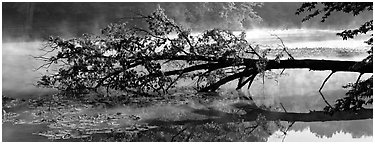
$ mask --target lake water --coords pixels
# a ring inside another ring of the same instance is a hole
[[[281,109],[280,104],[282,104],[288,112],[307,112],[315,110],[320,111],[326,105],[317,91],[321,83],[330,72],[310,72],[307,70],[285,70],[288,75],[280,77],[277,82],[273,79],[266,79],[264,86],[260,78],[255,82],[251,88],[251,94],[254,100],[257,105],[266,105],[275,108]],[[344,141],[372,141],[373,137],[373,119],[366,120],[339,121],[319,122],[295,122],[288,131],[286,136],[279,130],[273,130],[272,134],[266,135],[267,141],[302,141],[306,142],[311,141],[333,141],[337,142]],[[2,135],[3,141],[50,141],[45,137],[34,135],[31,133],[49,129],[44,125],[15,125],[5,122],[2,126]],[[129,109],[128,107],[121,107],[113,109],[107,109],[107,112],[120,112],[138,115],[143,118],[148,119],[167,117],[172,117],[179,112],[185,110],[180,107],[167,105],[169,106],[150,107],[148,108]],[[355,81],[357,73],[338,73],[333,75],[331,79],[326,84],[323,91],[328,102],[332,104],[336,98],[344,95],[346,91],[340,87],[346,83]],[[222,91],[231,91],[234,85],[228,84],[222,89],[228,89]],[[285,126],[289,125],[286,121],[281,123]],[[248,94],[246,89],[242,89],[243,93]],[[369,77],[366,74],[364,78]]]
[[[268,106],[280,110],[282,104],[287,112],[300,112],[305,113],[311,111],[321,111],[325,105],[326,105],[318,91],[325,78],[329,75],[330,71],[309,71],[306,69],[298,69],[296,70],[285,70],[283,76],[270,79],[265,78],[264,84],[262,78],[258,77],[249,90],[245,87],[241,90],[243,94],[252,96],[256,104]],[[332,141],[337,142],[346,141],[362,141],[371,142],[373,138],[373,119],[365,120],[338,121],[320,122],[295,122],[289,129],[285,136],[281,128],[270,128],[268,133],[261,130],[254,131],[253,137],[246,137],[248,141],[268,141],[272,142],[289,141],[301,141],[305,142],[326,141]],[[22,42],[18,43],[3,43],[2,56],[2,94],[6,96],[17,98],[33,98],[50,94],[48,90],[38,89],[31,85],[38,79],[40,71],[36,72],[31,70],[36,67],[41,63],[32,59],[29,55],[35,55],[40,54],[35,50],[43,44],[39,42]],[[37,125],[31,125],[25,124],[15,125],[7,122],[2,124],[2,141],[31,141],[35,142],[40,141],[52,141],[45,137],[36,135],[32,133],[49,129],[45,124]],[[113,109],[107,109],[102,113],[109,112],[115,113],[120,112],[131,115],[130,114],[138,115],[144,119],[151,119],[165,117],[173,117],[179,113],[187,110],[180,106],[166,105],[168,106],[156,106],[141,108],[118,107]],[[337,72],[328,80],[322,92],[329,103],[333,104],[336,99],[345,95],[347,91],[341,87],[349,82],[355,82],[359,73],[341,72]],[[311,33],[310,40],[299,31],[299,35],[292,31],[287,35],[278,35],[285,39],[286,44],[296,47],[299,47],[304,45],[318,47],[330,44],[333,47],[337,47],[338,38],[322,40],[322,35],[333,34],[333,32],[315,32],[321,37],[315,37],[311,41]],[[190,132],[203,132],[191,140],[201,141],[205,137],[215,136],[215,134],[207,132],[203,133],[207,129],[204,126],[200,127],[189,127],[186,131],[187,137]],[[168,141],[172,137],[168,135],[168,128],[157,131],[151,131],[147,133],[156,137],[160,137],[160,131],[166,135]],[[232,92],[237,83],[234,81],[223,86],[221,91],[228,93]],[[242,136],[236,133],[231,137],[232,131],[227,134],[233,141],[241,141]],[[355,49],[364,45],[351,41],[349,47]],[[344,57],[345,60],[361,60],[362,56]],[[258,31],[252,33],[258,33],[257,37],[249,37],[249,39],[258,40],[262,42]],[[319,57],[327,59],[343,59],[338,57]],[[367,79],[371,74],[364,74],[361,79]],[[285,126],[290,124],[282,120],[281,124]],[[281,70],[274,70],[271,72],[281,73]],[[28,110],[29,109],[25,108],[19,112]],[[301,37],[306,39],[301,42]],[[115,138],[115,136],[106,136],[108,137]],[[269,38],[268,41],[275,41]],[[229,125],[220,125],[222,127]],[[140,139],[144,138],[138,135]],[[263,42],[268,43],[264,39]]]

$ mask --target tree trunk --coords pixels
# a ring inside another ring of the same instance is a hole
[[[211,85],[200,90],[200,92],[203,92],[214,91],[220,87],[220,86],[236,79],[242,77],[250,76],[252,73],[245,71],[243,72],[237,73],[226,77]]]
[[[266,68],[266,70],[277,69],[293,69],[306,68],[310,70],[328,70],[336,72],[339,71],[348,72],[371,73],[373,68],[372,64],[365,65],[362,67],[356,67],[354,66],[360,64],[360,62],[350,61],[346,61],[324,60],[319,60],[303,59],[301,60],[282,60],[279,62],[272,60],[267,61]],[[244,69],[244,71],[228,76],[211,85],[200,90],[200,91],[205,92],[210,91],[214,91],[220,87],[222,85],[226,84],[226,83],[239,78],[249,76],[255,72],[245,71]],[[249,67],[253,67],[253,69],[256,69],[255,62],[256,64],[256,60],[248,59],[244,59],[244,65]],[[222,64],[223,67],[227,65]]]
[[[307,68],[311,70],[327,70],[336,71],[351,72],[368,73],[372,73],[373,71],[373,65],[371,64],[364,65],[363,67],[353,67],[357,64],[360,64],[361,62],[352,61],[348,61],[328,60],[322,60],[306,59],[303,59],[299,60],[281,60],[280,63],[277,62],[273,60],[268,61],[266,69],[268,70],[271,69],[280,69],[287,68],[285,69],[302,68]]]
[[[373,65],[371,64],[364,65],[363,67],[358,68],[352,67],[356,64],[360,64],[360,61],[350,61],[328,60],[304,59],[296,59],[294,60],[280,60],[279,62],[275,60],[268,60],[266,70],[275,69],[291,69],[306,68],[312,70],[320,70],[343,71],[350,72],[369,73],[373,73]],[[240,59],[230,58],[211,57],[205,56],[194,56],[180,55],[178,56],[157,56],[150,59],[155,60],[181,60],[198,61],[217,62],[214,64],[222,64],[222,68],[229,66],[227,65],[236,66],[248,66],[251,68],[256,66],[256,63],[260,61],[259,59],[241,58]],[[198,68],[194,70],[199,70]]]

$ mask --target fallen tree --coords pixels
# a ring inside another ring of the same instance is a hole
[[[102,88],[120,90],[138,94],[142,96],[158,93],[159,96],[176,86],[177,81],[191,78],[196,84],[195,88],[201,91],[215,91],[227,82],[239,79],[237,90],[248,84],[249,88],[257,75],[264,75],[265,71],[273,69],[295,69],[304,68],[312,70],[328,70],[333,72],[324,82],[322,86],[332,74],[338,71],[352,72],[365,73],[372,73],[372,61],[342,61],[324,60],[296,59],[289,53],[284,45],[281,52],[276,54],[272,60],[267,57],[269,49],[262,49],[258,47],[254,47],[245,39],[247,35],[243,32],[237,35],[230,31],[217,29],[208,30],[200,34],[194,34],[175,23],[165,15],[163,9],[159,8],[149,16],[140,15],[139,18],[143,19],[148,25],[148,29],[142,29],[135,27],[130,28],[126,23],[118,24],[111,24],[102,30],[102,35],[98,36],[83,35],[82,37],[67,40],[57,37],[51,37],[47,46],[42,49],[47,54],[35,57],[45,62],[40,68],[48,68],[52,65],[58,66],[58,70],[42,76],[38,85],[57,89],[70,95],[78,97],[86,93]],[[283,58],[286,53],[287,58]]]

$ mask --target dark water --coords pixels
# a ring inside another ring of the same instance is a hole
[[[37,142],[50,141],[44,137],[38,135],[34,135],[31,133],[44,130],[48,128],[46,125],[14,125],[10,123],[3,123],[2,126],[2,134],[3,142]]]

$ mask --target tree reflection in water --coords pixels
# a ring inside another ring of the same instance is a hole
[[[72,130],[69,136],[65,136],[61,139],[54,139],[50,140],[46,138],[45,141],[130,141],[156,142],[159,141],[167,142],[171,141],[186,142],[204,142],[227,141],[272,141],[272,136],[277,135],[276,141],[281,141],[291,139],[301,141],[309,141],[295,136],[304,133],[307,128],[318,137],[331,137],[339,132],[347,132],[352,133],[353,137],[372,136],[372,120],[367,118],[366,120],[357,120],[361,116],[358,114],[349,121],[342,121],[344,117],[329,117],[332,121],[321,122],[323,117],[310,117],[309,121],[313,119],[320,122],[301,122],[313,114],[321,115],[318,111],[310,111],[310,113],[303,113],[297,114],[292,111],[294,105],[287,101],[298,101],[307,98],[295,97],[285,98],[274,106],[257,106],[252,102],[247,101],[216,98],[204,106],[198,102],[189,101],[187,104],[151,106],[140,108],[122,107],[101,111],[86,109],[79,105],[77,101],[66,101],[67,108],[59,109],[63,106],[54,106],[49,109],[52,103],[43,99],[32,101],[32,105],[41,105],[34,109],[28,109],[30,113],[37,113],[42,112],[42,117],[37,118],[55,119],[59,118],[58,112],[69,113],[73,116],[77,116],[82,119],[74,119],[70,120],[66,115],[64,121],[59,121],[55,122],[48,120],[43,122],[49,125],[70,123],[80,125],[83,117],[90,121],[90,117],[84,115],[87,113],[92,116],[101,115],[94,122],[104,120],[104,122],[112,122],[113,117],[119,119],[119,124],[123,121],[134,122],[135,125],[144,124],[151,126],[155,126],[157,128],[148,129],[144,126],[132,127],[129,131],[129,125],[123,125],[107,127],[102,131],[90,134],[80,138],[74,137],[76,131],[69,127],[63,127],[67,130]],[[16,137],[26,137],[38,131],[45,132],[56,132],[57,128],[48,128],[41,130],[31,129],[25,134],[25,128],[28,124],[19,124],[3,127],[4,131],[7,136],[3,137],[4,141],[20,141]],[[9,104],[11,108],[7,112],[9,120],[16,120],[22,116],[15,118],[11,117],[12,113],[12,109],[20,109]],[[225,93],[224,96],[231,97],[236,97],[236,92],[231,95]],[[133,115],[138,115],[141,119],[131,120]],[[86,125],[82,130],[87,131],[90,127]],[[13,111],[25,115],[26,113],[22,111]],[[289,120],[298,120],[295,122],[286,122]],[[35,140],[33,136],[29,141]],[[284,108],[274,109],[279,106]],[[99,127],[91,127],[97,130]],[[65,101],[59,100],[60,104]],[[88,113],[93,111],[93,115]],[[297,131],[297,134],[291,135]],[[305,109],[298,110],[305,111]]]
[[[239,122],[221,123],[217,123],[213,122],[200,125],[196,125],[188,124],[184,125],[160,126],[159,128],[137,133],[112,133],[94,136],[96,138],[91,141],[132,141],[155,142],[160,141],[167,142],[165,141],[194,142],[220,142],[243,141],[257,141],[263,142],[267,141],[268,137],[277,130],[282,127],[279,121],[267,121],[263,115],[259,114],[256,121],[248,122]]]

